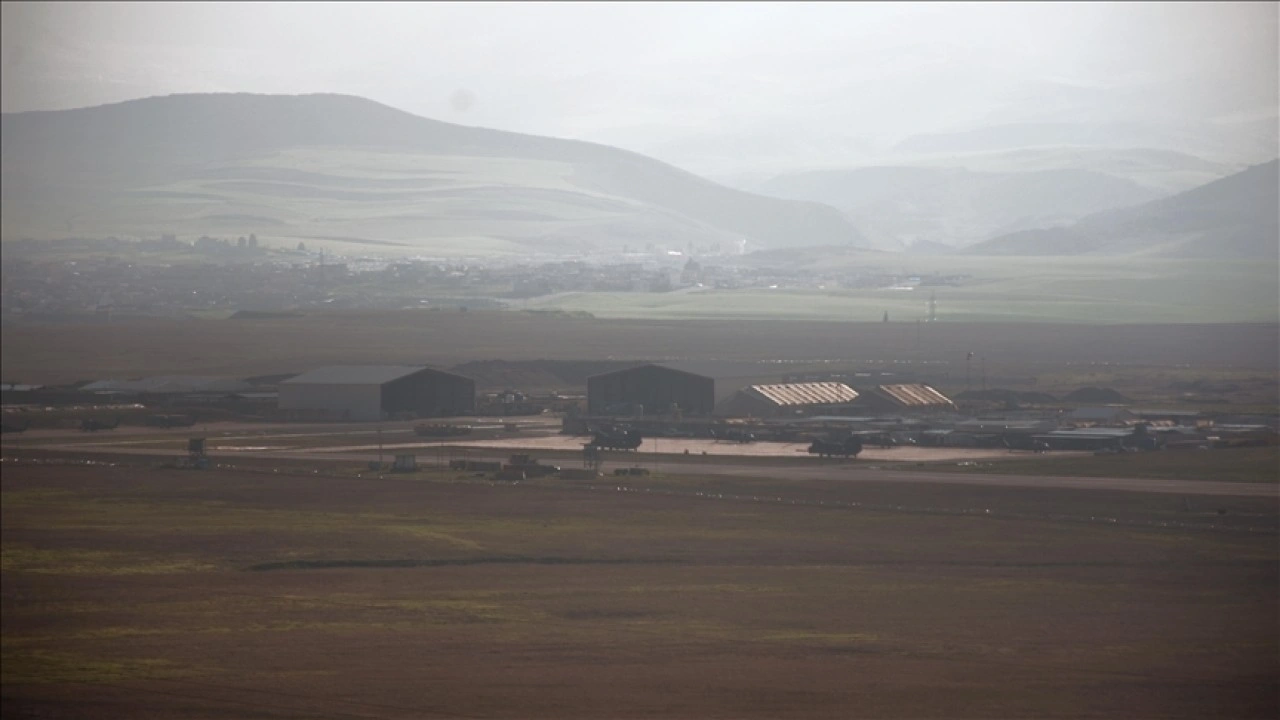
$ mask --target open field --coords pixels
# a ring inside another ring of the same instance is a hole
[[[750,479],[680,477],[630,478],[628,492],[551,482],[509,485],[434,473],[384,478],[9,464],[0,481],[4,715],[127,718],[297,717],[1273,717],[1279,709],[1280,633],[1274,608],[1280,581],[1273,498],[1221,498],[1184,504],[1177,496],[1110,492]],[[777,495],[777,501],[745,502],[717,496],[732,486]],[[1176,515],[1189,522],[1167,528],[1107,521],[1116,513],[1132,521]],[[1250,519],[1251,532],[1223,522],[1218,510]],[[970,515],[972,507],[1016,508],[1017,513]]]
[[[1030,323],[847,323],[792,320],[614,320],[512,312],[354,312],[312,313],[301,317],[224,320],[181,319],[120,321],[107,325],[0,326],[0,354],[6,382],[59,383],[86,379],[175,373],[244,376],[297,372],[327,364],[432,364],[447,366],[473,360],[695,360],[771,361],[779,375],[806,368],[841,367],[917,373],[945,389],[964,388],[966,352],[980,353],[992,388],[1044,374],[1070,372],[1074,377],[1127,372],[1138,382],[1164,368],[1212,380],[1219,371],[1253,371],[1274,383],[1280,344],[1280,324],[1163,325],[1050,325]],[[979,368],[976,358],[972,370],[976,388]]]
[[[1250,322],[1280,322],[1280,310],[1275,301],[1280,289],[1275,263],[1098,258],[979,258],[959,256],[901,256],[866,253],[843,256],[834,248],[834,255],[814,262],[814,269],[826,272],[846,264],[852,272],[878,268],[889,273],[972,274],[961,286],[923,287],[910,291],[823,289],[790,289],[700,290],[666,293],[565,293],[520,303],[520,307],[589,312],[599,317],[645,319],[720,318],[788,318],[813,320],[874,322],[887,311],[892,319],[908,322],[927,319],[930,294],[936,295],[939,322],[1023,322],[1113,324]]]
[[[1053,474],[1080,477],[1138,477],[1182,480],[1193,479],[1209,479],[1224,482],[1280,483],[1280,446],[1231,449],[1210,452],[1192,451],[1175,451],[1097,456],[1082,454],[1071,456],[1005,458],[1002,462],[950,467],[939,466],[939,469],[953,469],[958,472],[974,472],[1019,475]]]
[[[1151,257],[1002,257],[913,255],[868,251],[845,247],[825,247],[727,257],[698,257],[704,265],[747,266],[789,274],[777,288],[728,289],[688,287],[669,292],[561,292],[525,299],[507,298],[514,288],[510,280],[451,287],[450,295],[474,298],[476,303],[502,302],[515,309],[587,312],[602,318],[652,320],[708,319],[795,320],[838,322],[875,322],[887,311],[893,321],[913,323],[927,318],[929,297],[936,294],[939,322],[1014,322],[1062,324],[1229,323],[1278,323],[1280,315],[1275,299],[1280,292],[1280,274],[1274,261],[1160,259]],[[0,251],[6,261],[23,260],[40,265],[107,257],[138,266],[201,264],[211,259],[194,249],[162,250],[125,243],[94,249],[82,245],[2,243]],[[307,247],[333,257],[387,259],[423,251],[410,245],[368,240],[366,245],[306,236]],[[842,278],[864,276],[899,277],[964,276],[954,284],[921,286],[913,290],[849,289]],[[392,295],[376,275],[354,276],[333,291],[336,298],[355,293],[372,298]],[[520,244],[514,239],[459,237],[452,251],[484,256],[491,245],[509,252]],[[299,263],[302,258],[283,256],[276,259]],[[402,304],[418,302],[416,297],[401,297]],[[281,243],[294,248],[297,238]],[[796,278],[807,279],[795,287]]]

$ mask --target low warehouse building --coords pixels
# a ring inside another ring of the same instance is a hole
[[[736,417],[769,417],[806,415],[853,402],[859,394],[843,382],[813,382],[808,383],[796,383],[753,385],[741,390],[732,397],[717,405],[715,414]]]
[[[1107,406],[1109,407],[1086,407],[1076,409],[1067,416],[1066,421],[1078,427],[1117,427],[1126,425],[1136,420],[1137,416],[1126,409],[1121,407]]]
[[[1043,443],[1053,450],[1080,451],[1094,451],[1107,449],[1118,450],[1130,443],[1135,438],[1133,431],[1126,428],[1087,428],[1083,429],[1062,429],[1034,436],[1034,440]]]
[[[204,376],[167,375],[142,378],[130,380],[101,380],[84,385],[81,390],[103,394],[130,395],[167,395],[190,394],[222,395],[249,390],[251,386],[245,382],[231,378]]]
[[[331,366],[316,369],[283,381],[279,387],[279,406],[281,410],[304,416],[357,421],[379,420],[399,415],[424,417],[473,414],[475,406],[475,384],[472,379],[451,373],[420,366]]]
[[[587,379],[588,413],[594,415],[627,414],[669,414],[674,406],[685,415],[710,415],[715,405],[715,380],[711,377],[665,365],[645,364],[639,366],[592,376]]]

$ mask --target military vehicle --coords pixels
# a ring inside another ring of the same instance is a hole
[[[815,454],[821,457],[855,457],[863,451],[863,443],[857,436],[851,436],[842,441],[815,440],[808,449],[808,454]]]
[[[119,418],[117,417],[111,424],[107,424],[106,422],[92,418],[87,418],[82,420],[80,426],[80,431],[92,432],[102,430],[112,430],[119,426]]]
[[[636,450],[642,443],[643,439],[640,433],[634,430],[616,430],[597,431],[589,445],[599,449],[622,450]]]
[[[527,454],[513,454],[506,465],[502,467],[502,471],[522,472],[524,477],[530,479],[560,473],[561,467],[554,465],[545,465],[538,462],[538,460]]]
[[[712,438],[718,441],[733,442],[745,444],[754,442],[757,438],[753,433],[742,429],[737,429],[733,428],[717,430],[713,428],[710,430]]]

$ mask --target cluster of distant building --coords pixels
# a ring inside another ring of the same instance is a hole
[[[232,238],[199,237],[191,245],[167,235],[161,239],[128,242],[116,239],[51,241],[45,244],[16,241],[4,264],[0,309],[6,319],[34,322],[93,318],[104,323],[120,317],[170,315],[195,311],[278,311],[323,308],[391,309],[519,306],[522,300],[564,292],[666,292],[702,288],[822,289],[837,288],[911,289],[960,283],[965,276],[921,276],[862,268],[819,272],[715,263],[685,255],[591,263],[571,260],[516,264],[493,261],[432,261],[421,259],[337,258],[307,251],[303,242],[296,250],[261,247],[255,235]]]
[[[683,436],[728,423],[756,429],[755,439],[785,439],[796,428],[884,437],[898,443],[954,447],[1008,447],[1012,449],[1105,450],[1201,447],[1275,442],[1277,418],[1264,416],[1212,417],[1189,410],[1141,409],[1116,405],[1003,411],[975,415],[962,413],[953,400],[925,383],[778,382],[763,375],[759,363],[689,362],[683,363],[644,363],[587,377],[585,402],[557,395],[554,403],[513,391],[477,396],[476,380],[457,373],[425,366],[381,365],[319,367],[299,374],[270,376],[242,380],[197,376],[162,376],[132,380],[103,380],[65,389],[13,386],[0,388],[5,404],[69,401],[136,402],[168,407],[208,407],[283,420],[361,421],[498,414],[526,414],[549,410],[565,411],[564,430],[579,434],[602,422],[622,422],[647,434]]]

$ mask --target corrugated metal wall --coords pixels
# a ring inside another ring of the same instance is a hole
[[[588,405],[590,414],[605,414],[610,406],[625,404],[643,406],[645,414],[659,414],[668,412],[673,403],[678,405],[682,413],[688,415],[710,415],[715,405],[714,379],[654,366],[644,366],[596,376],[588,379]]]
[[[279,406],[281,410],[327,411],[336,417],[358,421],[381,420],[381,404],[380,385],[349,385],[282,383],[279,388]]]
[[[475,382],[469,378],[428,369],[388,383],[382,386],[382,407],[388,413],[407,412],[426,417],[467,415],[475,412]]]

